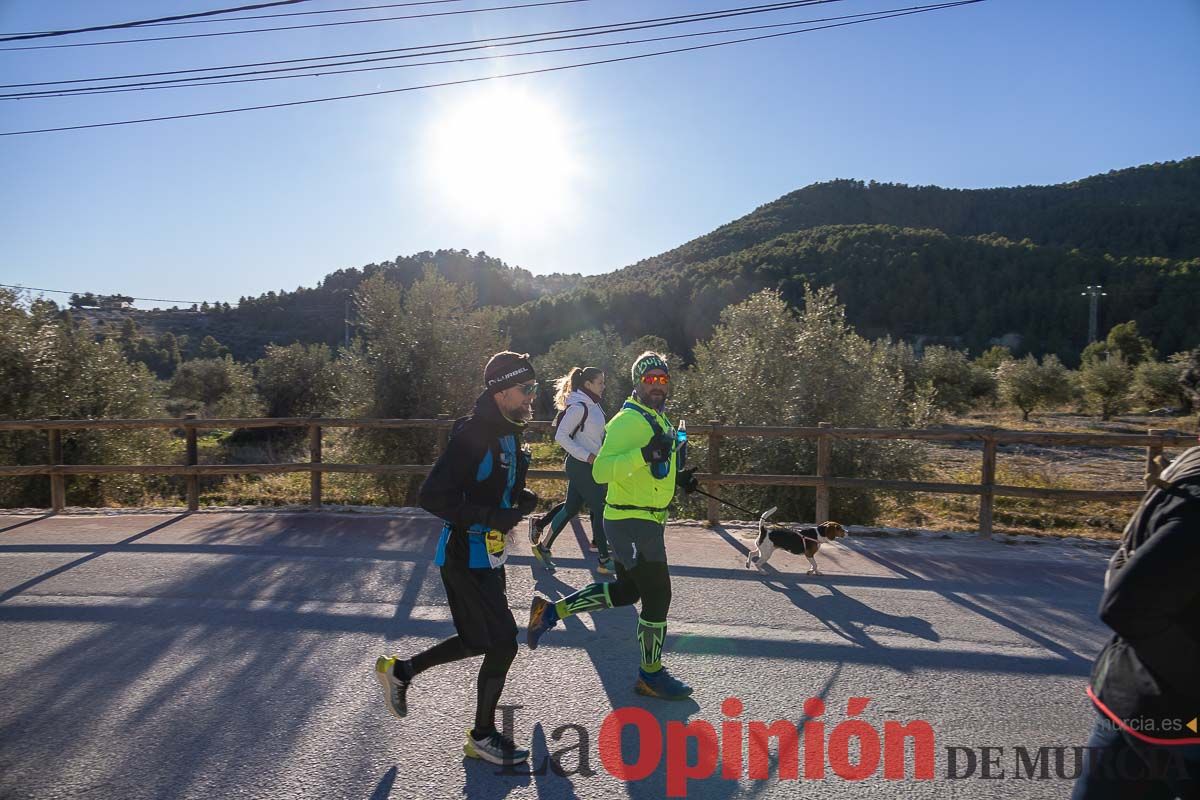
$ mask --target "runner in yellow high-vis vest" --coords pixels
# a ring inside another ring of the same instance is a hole
[[[604,515],[605,530],[616,564],[616,582],[591,584],[555,603],[537,595],[532,600],[527,638],[531,650],[537,647],[539,638],[560,620],[578,612],[590,612],[642,602],[636,630],[642,660],[635,689],[640,694],[668,699],[685,699],[693,690],[666,670],[661,660],[671,593],[664,537],[667,509],[678,486],[689,492],[696,488],[694,469],[682,469],[679,435],[663,412],[670,385],[669,369],[665,357],[648,351],[637,358],[631,369],[635,392],[607,425],[604,442],[592,466],[595,480],[608,486]]]

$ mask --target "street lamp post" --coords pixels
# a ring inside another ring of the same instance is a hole
[[[1102,285],[1088,285],[1085,291],[1080,295],[1089,297],[1089,325],[1088,344],[1095,342],[1098,337],[1098,310],[1099,298],[1108,295],[1102,291]]]

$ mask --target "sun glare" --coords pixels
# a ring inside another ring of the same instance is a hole
[[[508,89],[483,92],[445,109],[430,127],[427,166],[428,178],[452,211],[474,223],[501,226],[510,230],[526,231],[564,222],[580,169],[572,152],[568,128],[551,103],[527,93]]]

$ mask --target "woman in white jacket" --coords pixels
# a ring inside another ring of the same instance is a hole
[[[529,519],[529,534],[535,558],[551,572],[555,569],[551,556],[553,542],[572,517],[577,514],[585,503],[589,508],[592,527],[592,540],[598,551],[600,573],[610,574],[614,569],[603,527],[603,513],[607,489],[605,485],[596,483],[592,476],[592,464],[604,438],[606,419],[599,402],[605,389],[605,374],[597,367],[575,368],[556,382],[555,404],[560,409],[554,438],[566,451],[565,467],[568,477],[566,500],[542,517]],[[544,544],[540,541],[542,532],[548,524],[552,530]]]

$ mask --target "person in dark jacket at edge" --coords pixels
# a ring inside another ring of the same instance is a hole
[[[528,759],[528,749],[520,748],[495,726],[495,713],[508,671],[517,653],[517,627],[506,598],[505,562],[508,533],[536,506],[537,496],[524,485],[530,459],[528,450],[522,447],[522,436],[538,387],[528,355],[505,351],[492,356],[483,371],[486,388],[476,401],[472,414],[455,421],[448,443],[419,491],[420,506],[444,521],[434,559],[440,571],[457,635],[407,659],[395,655],[378,657],[375,670],[391,714],[403,718],[407,713],[407,691],[415,676],[432,667],[484,655],[478,678],[476,717],[463,748],[466,756],[498,764],[516,764]]]
[[[1111,560],[1099,612],[1101,620],[1115,632],[1096,660],[1087,692],[1099,716],[1087,746],[1084,767],[1075,783],[1072,800],[1133,800],[1137,798],[1200,798],[1200,476],[1200,447],[1191,447],[1162,472],[1127,525],[1121,546]]]

